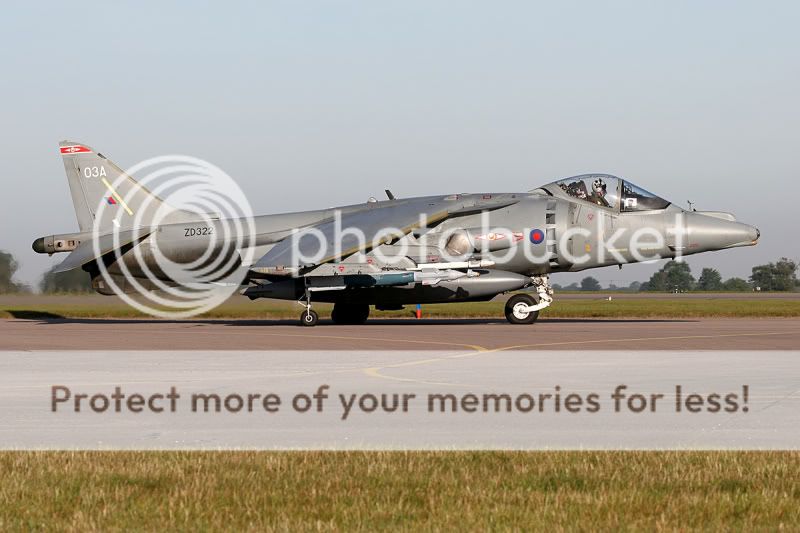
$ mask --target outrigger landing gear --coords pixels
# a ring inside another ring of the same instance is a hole
[[[538,318],[539,311],[549,306],[552,302],[553,290],[549,283],[549,276],[545,275],[532,277],[533,285],[537,293],[538,300],[529,294],[522,293],[514,295],[506,302],[505,309],[505,316],[509,323],[514,324],[534,324]]]
[[[331,316],[334,323],[342,325],[344,324],[355,325],[363,324],[367,321],[370,311],[369,305],[365,304],[357,304],[337,302],[334,306]]]
[[[300,317],[301,323],[302,326],[311,327],[316,325],[319,319],[318,315],[315,311],[311,309],[311,292],[307,287],[304,295],[305,303],[301,301],[299,302],[306,307],[305,308]]]

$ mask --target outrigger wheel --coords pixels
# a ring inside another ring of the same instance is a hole
[[[301,320],[301,324],[308,327],[315,326],[317,323],[319,318],[317,313],[313,310],[307,307],[302,313],[300,318]]]
[[[517,294],[508,299],[505,305],[505,316],[509,323],[514,324],[533,324],[537,319],[539,314],[539,310],[531,311],[528,309],[534,306],[538,303],[535,298],[528,294]]]

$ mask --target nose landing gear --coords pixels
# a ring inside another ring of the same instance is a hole
[[[533,324],[538,318],[539,311],[530,311],[528,310],[536,306],[536,300],[531,296],[527,294],[516,294],[507,301],[505,307],[505,316],[508,322],[512,324]]]
[[[523,293],[514,295],[506,302],[505,309],[505,316],[508,322],[512,324],[534,324],[538,318],[539,311],[549,306],[552,302],[553,290],[549,283],[549,276],[546,275],[542,276],[536,276],[532,278],[534,288],[536,289],[536,298],[529,294]]]

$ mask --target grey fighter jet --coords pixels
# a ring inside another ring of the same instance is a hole
[[[490,300],[499,294],[512,293],[505,306],[505,316],[511,324],[533,324],[541,310],[554,302],[548,275],[757,244],[760,233],[755,227],[737,222],[733,215],[721,212],[687,211],[625,179],[606,174],[590,174],[561,179],[527,192],[460,194],[396,199],[387,189],[388,199],[325,209],[253,217],[237,235],[222,227],[228,220],[175,209],[158,217],[168,205],[97,151],[79,142],[63,141],[60,146],[80,231],[37,238],[32,247],[38,253],[70,252],[57,271],[81,268],[89,273],[96,291],[107,295],[109,277],[125,291],[136,280],[138,286],[157,288],[157,280],[176,284],[157,263],[158,254],[189,263],[202,257],[234,259],[236,269],[243,272],[238,291],[251,299],[274,298],[301,302],[301,324],[312,327],[319,320],[311,302],[333,302],[332,321],[337,324],[364,324],[372,306],[380,310],[399,309],[406,305]],[[230,244],[233,238],[247,237],[247,247]]]

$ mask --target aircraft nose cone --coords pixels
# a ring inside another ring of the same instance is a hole
[[[729,222],[722,232],[720,236],[724,242],[724,247],[735,247],[755,245],[760,236],[760,232],[756,227],[737,222]]]
[[[716,250],[737,247],[755,245],[760,237],[760,231],[756,227],[736,221],[733,217],[729,219],[697,213],[690,217],[688,223],[690,230],[690,241],[695,244],[689,246],[699,251]]]
[[[735,244],[735,246],[755,245],[760,237],[760,232],[758,228],[748,225],[742,224],[740,225],[745,227],[740,230],[745,234],[739,243]]]

